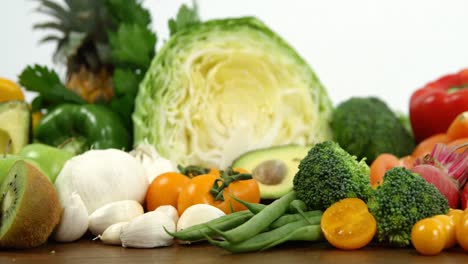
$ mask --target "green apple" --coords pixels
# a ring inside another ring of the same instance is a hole
[[[38,143],[30,144],[21,149],[19,155],[27,160],[31,160],[38,164],[45,174],[45,175],[49,177],[52,182],[55,182],[55,180],[65,163],[67,161],[74,156],[71,152],[58,148]]]

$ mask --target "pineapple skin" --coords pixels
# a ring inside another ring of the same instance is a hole
[[[89,103],[102,102],[108,102],[112,99],[114,94],[112,78],[112,74],[106,69],[102,68],[97,72],[90,71],[86,67],[82,66],[77,72],[70,72],[66,87],[73,91]]]

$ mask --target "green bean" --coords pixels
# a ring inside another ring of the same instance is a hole
[[[287,241],[316,241],[323,240],[323,236],[320,225],[309,225],[301,227],[293,231],[288,235],[275,241],[260,249],[261,251],[266,250],[275,246],[283,243]]]
[[[234,196],[231,196],[231,198],[243,205],[251,212],[254,214],[256,214],[258,213],[266,207],[266,205],[258,203],[251,203],[240,199]]]
[[[204,234],[211,236],[216,233],[212,229],[207,227],[207,224],[211,225],[218,229],[223,231],[231,229],[236,227],[242,224],[252,217],[254,215],[250,211],[246,210],[229,214],[212,220],[206,223],[195,225],[174,233],[168,232],[171,236],[180,240],[192,242],[204,240],[205,239]]]
[[[300,214],[301,213],[298,213],[294,214],[287,214],[282,216],[273,222],[269,227],[270,229],[274,229],[289,223],[304,219],[304,215]],[[309,219],[309,224],[315,225],[320,223],[322,212],[319,210],[313,210],[315,211],[310,211],[304,212],[306,219]]]
[[[263,231],[273,222],[285,213],[289,206],[290,202],[294,200],[296,196],[295,192],[290,192],[275,201],[256,214],[246,222],[230,230],[224,232],[214,227],[209,224],[206,225],[215,231],[215,233],[221,236],[226,240],[232,243],[238,243],[253,237]]]
[[[290,203],[288,210],[288,213],[300,213],[302,210],[303,212],[308,210],[307,205],[302,200],[296,199]]]
[[[303,219],[298,221],[289,223],[280,227],[267,232],[260,233],[253,237],[244,241],[237,243],[232,243],[228,241],[216,241],[211,238],[207,237],[208,241],[212,244],[219,247],[223,248],[231,252],[236,253],[250,252],[265,249],[292,239],[296,240],[296,237],[292,235],[299,235],[294,231],[310,225]],[[302,237],[306,237],[310,240],[314,238],[313,234],[308,236],[301,234]],[[314,234],[317,239],[321,238],[316,234]],[[316,225],[319,230],[320,226]]]
[[[305,215],[304,210],[307,210],[307,207],[305,203],[301,200],[296,199],[291,202],[289,206],[289,210],[293,212],[296,212],[303,216],[304,220],[305,219],[312,225],[313,223],[309,221],[307,216]]]

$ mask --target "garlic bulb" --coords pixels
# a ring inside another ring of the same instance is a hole
[[[149,184],[158,176],[164,173],[169,172],[177,172],[178,170],[175,164],[169,160],[161,157],[154,147],[154,146],[146,142],[142,142],[144,143],[139,144],[135,149],[130,152],[130,154],[140,161],[145,170],[146,177],[148,178]]]
[[[133,200],[142,203],[144,199],[149,183],[145,175],[145,171],[142,166],[134,157],[123,151],[115,149],[107,149],[105,150],[90,150],[67,161],[58,176],[55,183],[61,202],[63,202],[74,192],[79,194],[90,214],[103,205],[116,201],[127,200]]]
[[[157,212],[161,212],[167,215],[172,219],[174,223],[178,223],[177,222],[179,218],[177,209],[173,206],[171,205],[162,205],[164,206],[160,206],[153,211]]]
[[[55,241],[62,242],[71,242],[80,239],[84,235],[88,228],[88,213],[86,208],[82,200],[78,194],[74,192],[63,204],[63,210],[60,222],[56,228],[53,237]]]
[[[89,229],[93,235],[97,235],[101,234],[110,226],[117,223],[122,222],[127,222],[134,218],[143,214],[144,210],[140,203],[132,200],[124,200],[110,203],[103,206],[94,211],[89,217]]]
[[[207,222],[225,215],[223,211],[216,207],[206,204],[196,204],[187,208],[180,217],[177,223],[177,231],[179,231],[194,225],[205,223]]]
[[[120,239],[120,236],[123,229],[128,223],[129,222],[121,222],[112,225],[105,229],[102,235],[98,236],[98,237],[104,244],[115,245],[121,245],[122,243]]]
[[[166,233],[164,229],[165,228],[170,232],[175,232],[175,224],[166,214],[159,212],[151,211],[135,218],[126,225],[122,230],[120,237],[123,247],[146,248],[152,248],[156,247],[169,246],[173,244],[173,237]]]

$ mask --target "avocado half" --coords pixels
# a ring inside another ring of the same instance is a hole
[[[312,146],[288,145],[280,146],[255,150],[245,153],[233,162],[232,167],[243,168],[252,173],[253,178],[257,180],[260,190],[260,195],[262,199],[276,199],[293,190],[293,179],[298,170],[298,166],[300,162],[307,154],[311,147]],[[278,178],[274,176],[271,178],[277,178],[278,181],[274,180],[272,181],[264,180],[266,175],[267,179],[272,176],[272,174],[281,174],[282,177]]]
[[[17,154],[23,147],[27,145],[29,140],[30,122],[31,115],[27,104],[21,101],[8,101],[0,104],[0,153],[5,153],[5,149],[8,154]],[[8,148],[7,146],[10,139],[11,139],[11,144]]]

